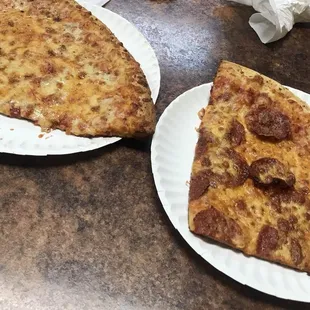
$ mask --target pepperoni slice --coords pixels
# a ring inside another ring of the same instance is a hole
[[[219,185],[224,185],[231,188],[236,187],[241,185],[245,182],[249,175],[249,168],[247,163],[245,159],[238,153],[234,149],[230,148],[224,148],[214,153],[209,153],[203,156],[201,159],[202,166],[205,168],[204,173],[207,177],[209,181],[209,186],[215,188]]]
[[[215,139],[215,137],[208,131],[203,128],[200,128],[199,131],[199,136],[198,141],[196,146],[195,155],[195,159],[199,159],[207,150],[208,143],[209,144],[210,144],[214,143]]]
[[[222,177],[223,177],[222,183],[223,183],[228,187],[236,187],[241,185],[245,182],[249,175],[249,168],[247,163],[245,159],[238,153],[234,150],[230,148],[225,148],[221,154],[222,157],[223,155],[223,159],[227,159],[228,163],[229,163],[231,168],[232,168],[233,173],[228,172],[228,168],[226,171],[223,175]]]
[[[277,229],[268,225],[265,225],[261,230],[258,236],[256,248],[257,252],[257,254],[264,256],[269,256],[269,254],[277,248],[279,238]]]
[[[302,261],[303,259],[303,255],[301,246],[298,240],[296,239],[292,239],[291,241],[290,252],[292,260],[293,261],[295,265],[299,265]]]
[[[290,120],[286,115],[276,109],[261,105],[252,109],[246,114],[245,119],[246,125],[249,131],[261,137],[269,138],[273,138],[279,141],[286,139],[290,136],[291,132]]]
[[[271,186],[261,186],[260,188],[264,193],[270,200],[271,204],[271,206],[276,212],[281,213],[282,213],[282,205],[284,204],[288,204],[293,203],[294,205],[298,205],[305,204],[307,200],[306,193],[300,190],[297,190],[293,187]]]
[[[244,142],[245,140],[245,130],[243,126],[240,122],[235,119],[233,119],[230,126],[229,131],[227,134],[228,141],[229,141],[232,147],[234,147],[238,146]]]
[[[190,184],[189,197],[189,199],[190,201],[195,200],[201,197],[208,188],[210,184],[209,176],[208,173],[204,172],[202,172],[197,175],[192,177]]]
[[[201,211],[196,215],[194,219],[195,229],[195,233],[202,235],[208,236],[215,239],[220,240],[228,244],[232,244],[235,237],[242,235],[242,231],[240,227],[237,222],[232,219],[227,217],[221,212],[214,207],[210,207],[209,209]]]
[[[279,184],[285,187],[292,187],[295,183],[295,177],[293,173],[288,169],[278,160],[274,158],[265,157],[255,161],[250,165],[250,177],[257,183],[263,185],[275,185]]]

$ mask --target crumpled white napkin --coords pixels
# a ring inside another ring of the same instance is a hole
[[[109,2],[111,0],[83,0],[90,3],[96,5],[102,6]]]
[[[232,1],[251,6],[258,12],[254,14],[250,17],[249,24],[255,31],[263,43],[269,43],[283,38],[293,27],[294,23],[299,22],[310,22],[310,0],[230,0]]]

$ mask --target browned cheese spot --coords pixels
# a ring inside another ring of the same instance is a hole
[[[48,50],[48,55],[53,57],[57,55],[56,54],[53,50],[49,49],[51,50]]]
[[[58,89],[62,89],[63,87],[63,83],[59,82],[57,82],[56,85]]]
[[[100,106],[93,106],[92,108],[91,106],[91,111],[95,112],[99,112],[100,110]]]
[[[261,105],[269,107],[267,106],[270,106],[272,104],[272,100],[271,99],[268,95],[269,94],[263,93],[259,93],[257,94],[256,94],[254,102],[256,106],[261,106]]]
[[[25,74],[24,77],[26,79],[34,78],[34,74]]]
[[[59,103],[60,103],[60,99],[56,94],[52,94],[42,98],[42,102],[47,105],[55,105]]]
[[[40,70],[42,74],[52,74],[56,73],[56,70],[54,66],[51,62],[46,62],[45,64],[41,66]]]
[[[264,84],[264,80],[262,76],[258,74],[257,73],[254,77],[250,78],[249,79],[250,82],[252,82],[256,83],[261,86]]]
[[[214,104],[215,102],[222,101],[226,102],[230,100],[234,94],[235,94],[239,91],[240,87],[239,85],[235,84],[232,80],[228,78],[223,76],[220,76],[215,79],[214,83],[214,87],[212,87],[211,92],[211,94],[209,104]]]
[[[79,72],[78,75],[79,79],[84,79],[86,76],[87,75],[86,72]]]
[[[238,93],[238,102],[243,105],[249,105],[249,106],[253,105],[255,98],[255,90],[254,90],[251,88],[246,89],[241,87]]]
[[[205,156],[203,156],[201,160],[201,165],[204,167],[209,167],[211,166],[211,162],[209,158]]]
[[[15,73],[14,73],[10,75],[8,79],[9,83],[12,84],[18,83],[20,80],[20,76],[19,76]]]
[[[21,116],[21,112],[19,107],[11,106],[10,109],[10,116],[17,118],[19,118]]]
[[[236,208],[243,211],[247,209],[246,203],[242,200],[238,200],[237,202],[236,200],[235,206]]]
[[[233,203],[234,211],[238,214],[242,216],[244,216],[248,217],[250,213],[250,211],[248,209],[247,205],[245,201],[241,199],[238,200]]]
[[[201,121],[202,119],[203,118],[205,113],[205,109],[203,108],[198,112],[198,116]]]

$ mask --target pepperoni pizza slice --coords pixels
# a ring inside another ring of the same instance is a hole
[[[247,254],[309,272],[310,268],[310,192],[310,109],[306,104],[277,82],[252,70],[230,62],[224,61],[220,64],[213,86],[208,106],[200,114],[201,122],[192,170],[189,195],[189,228],[193,233],[211,238]]]

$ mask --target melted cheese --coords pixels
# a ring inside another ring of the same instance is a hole
[[[106,27],[90,15],[73,1],[69,2],[54,1],[52,5],[49,1],[32,2],[23,1],[25,13],[15,10],[21,6],[20,2],[16,0],[14,9],[0,13],[0,39],[1,43],[0,58],[0,113],[14,117],[20,117],[28,119],[39,125],[44,129],[57,128],[64,130],[70,134],[90,136],[105,135],[132,136],[149,134],[153,132],[155,124],[155,117],[154,108],[145,77],[140,67]],[[13,2],[0,4],[6,8]]]

